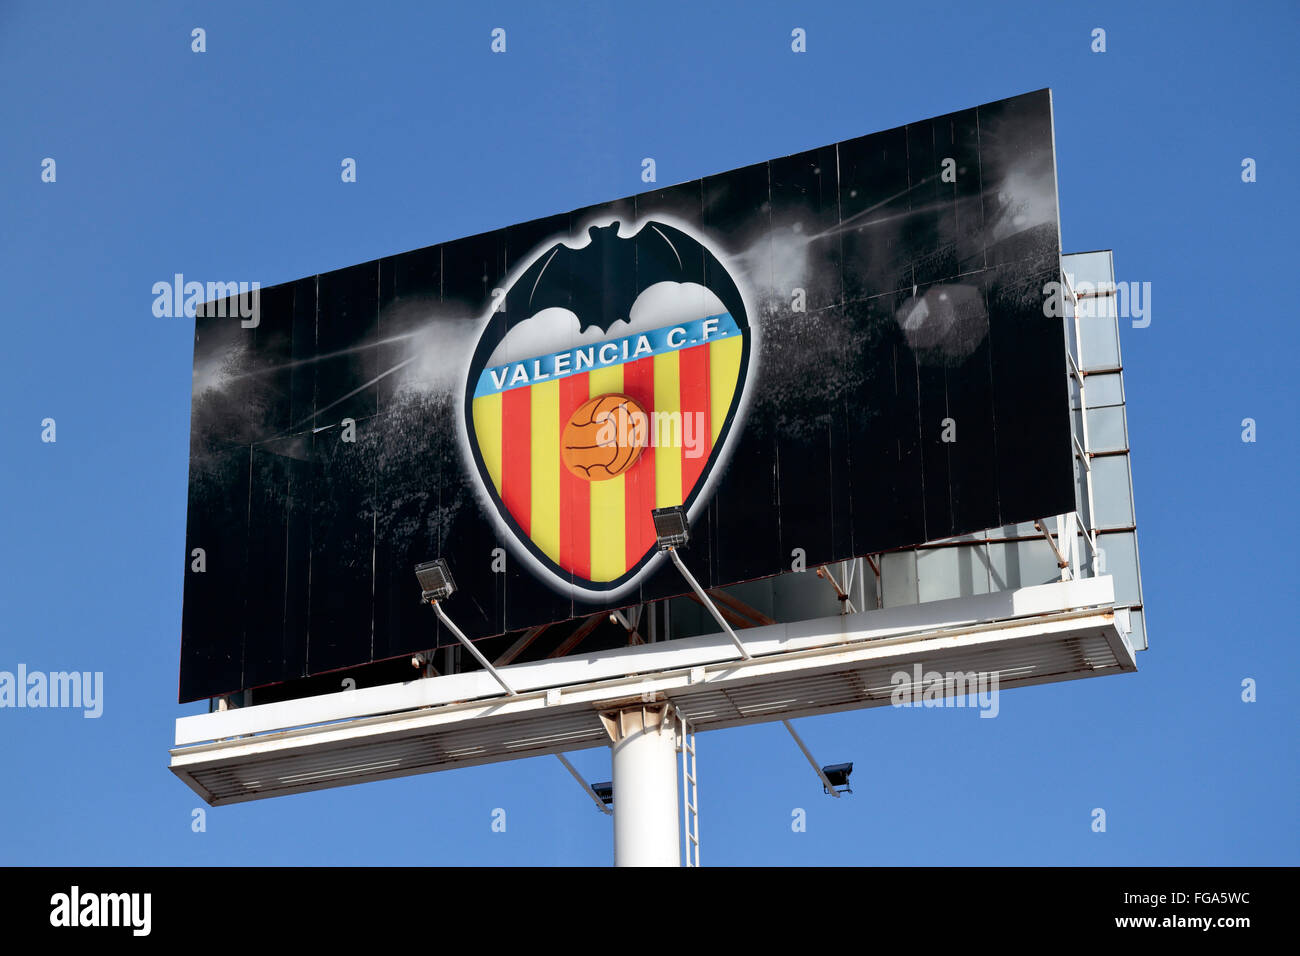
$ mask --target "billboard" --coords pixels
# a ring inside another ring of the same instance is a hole
[[[685,504],[694,533],[686,558],[704,587],[716,587],[1074,509],[1073,471],[1062,321],[1044,316],[1044,285],[1059,278],[1059,241],[1050,93],[1044,90],[677,185],[261,290],[255,320],[216,302],[197,315],[180,697],[186,701],[395,658],[452,641],[420,601],[413,566],[439,556],[448,559],[460,589],[447,611],[476,640],[677,595],[687,586],[655,551],[651,508]]]

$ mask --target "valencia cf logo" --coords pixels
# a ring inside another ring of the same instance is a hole
[[[654,219],[643,221],[633,236],[620,236],[617,221],[533,251],[487,320],[468,369],[464,408],[469,450],[487,496],[518,544],[554,587],[610,596],[632,584],[656,552],[651,509],[684,504],[692,513],[737,423],[753,346],[745,303],[734,279],[701,241],[679,228]]]

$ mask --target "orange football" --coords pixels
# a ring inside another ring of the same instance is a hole
[[[576,409],[563,429],[561,440],[561,456],[566,469],[584,480],[599,481],[611,479],[623,473],[635,463],[648,442],[648,416],[638,403],[627,395],[611,393],[591,398]]]

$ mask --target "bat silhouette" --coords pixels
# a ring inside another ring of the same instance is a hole
[[[503,337],[514,327],[545,309],[557,307],[572,311],[578,318],[581,332],[593,326],[606,333],[616,320],[629,320],[631,308],[642,291],[660,282],[695,283],[710,289],[718,297],[741,329],[748,327],[743,301],[733,279],[713,254],[695,238],[672,226],[652,220],[645,222],[635,236],[622,239],[618,234],[618,222],[589,228],[590,242],[578,250],[558,241],[521,274],[507,292],[504,309],[493,317],[479,343],[473,358],[471,384]]]

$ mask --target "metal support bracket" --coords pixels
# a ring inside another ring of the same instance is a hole
[[[836,798],[840,798],[841,794],[831,783],[801,738],[795,730],[789,720],[783,719],[782,722],[820,779],[827,793]]]
[[[667,547],[668,554],[701,602],[710,612],[719,625],[723,629],[737,649],[744,660],[751,660],[752,656],[744,646],[710,597],[699,584],[681,559],[675,547]]]
[[[434,599],[430,603],[440,619],[452,632],[463,646],[467,648],[485,670],[499,683],[509,696],[517,696],[517,692],[511,687],[493,666],[451,620],[442,609],[438,600]]]
[[[612,816],[613,812],[595,792],[583,777],[563,754],[557,753],[556,756],[596,805],[602,813]]]
[[[834,589],[838,599],[841,603],[841,614],[855,613],[856,609],[851,598],[851,593],[853,581],[853,571],[857,562],[842,562],[844,569],[844,583],[837,581],[834,575],[825,564],[817,568],[817,576],[829,581]]]
[[[610,618],[628,632],[630,644],[643,644],[647,641],[639,634],[639,626],[645,605],[638,605],[633,612],[630,620],[619,608],[610,612]]]

